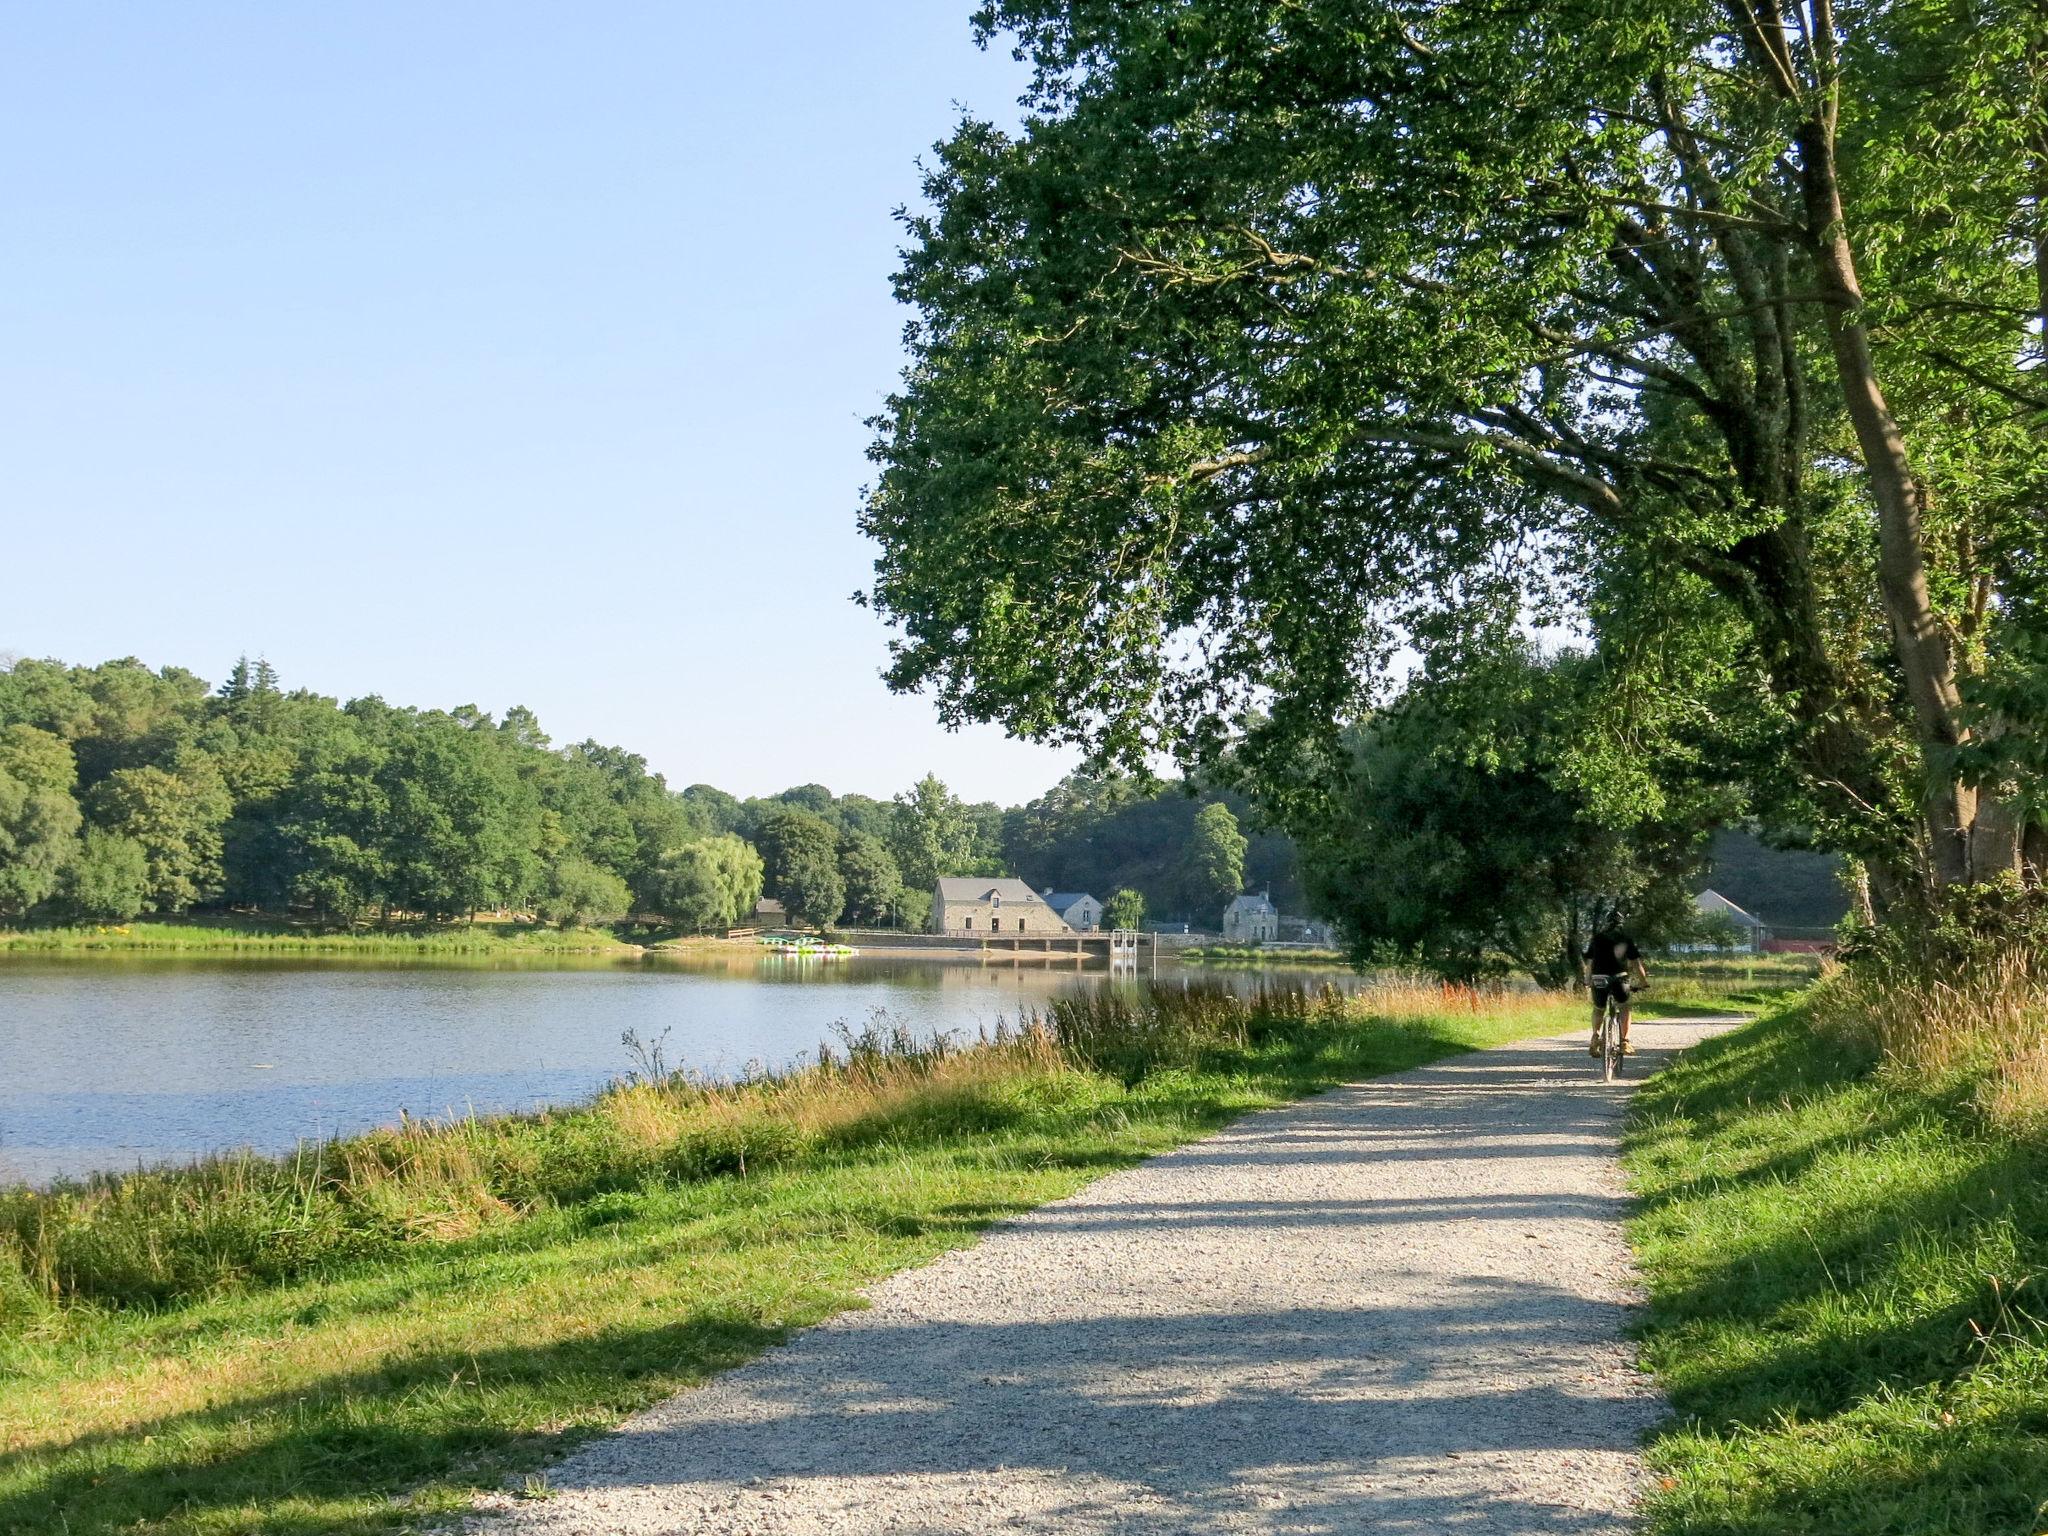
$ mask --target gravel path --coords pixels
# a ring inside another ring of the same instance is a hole
[[[1485,1050],[1262,1114],[989,1231],[977,1244],[874,1286],[870,1309],[843,1314],[745,1366],[640,1415],[555,1468],[546,1501],[494,1501],[505,1517],[478,1522],[482,1536],[1022,1532],[1059,1533],[1595,1533],[1627,1530],[1639,1438],[1662,1408],[1622,1340],[1632,1269],[1618,1226],[1626,1205],[1614,1157],[1626,1084],[1602,1087],[1579,1035]],[[1637,1079],[1717,1025],[1638,1023]]]

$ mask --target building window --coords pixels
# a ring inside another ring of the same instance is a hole
[[[965,930],[973,930],[973,920],[972,916],[968,916],[964,920],[963,926]]]
[[[1001,918],[992,916],[990,924],[990,932],[996,932],[1000,931],[1001,925]]]

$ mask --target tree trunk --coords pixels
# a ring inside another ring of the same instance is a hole
[[[1877,911],[1873,899],[1870,872],[1866,863],[1858,859],[1850,867],[1846,880],[1850,890],[1851,910],[1859,924],[1866,928],[1874,928],[1877,923]]]
[[[1929,596],[1923,526],[1924,494],[1913,473],[1901,432],[1885,400],[1860,314],[1863,299],[1845,226],[1835,169],[1832,123],[1816,115],[1799,132],[1809,248],[1827,303],[1827,325],[1839,383],[1871,484],[1879,531],[1879,586],[1913,712],[1924,777],[1923,807],[1932,873],[1939,887],[1971,879],[1970,837],[1976,813],[1975,792],[1958,780],[1955,751],[1962,741],[1960,697],[1953,653]]]
[[[1970,880],[1981,882],[2022,873],[2022,837],[2027,819],[2024,804],[2013,797],[1990,789],[1978,791],[1977,814],[1969,841],[1971,857]]]

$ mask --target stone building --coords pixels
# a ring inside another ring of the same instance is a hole
[[[1089,893],[1047,891],[1044,896],[1045,903],[1071,928],[1078,932],[1093,932],[1099,929],[1102,916],[1102,904]]]
[[[943,877],[936,883],[930,924],[932,933],[979,936],[984,934],[1040,936],[1069,934],[1074,931],[1029,885],[1019,879],[983,877]]]
[[[1224,910],[1222,921],[1223,937],[1227,943],[1265,943],[1277,940],[1279,933],[1279,914],[1268,893],[1248,894],[1239,895]]]

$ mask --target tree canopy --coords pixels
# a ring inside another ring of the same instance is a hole
[[[1404,0],[1193,0],[1167,7],[1094,0],[990,0],[980,20],[1034,66],[1022,130],[965,120],[931,161],[896,288],[915,311],[905,380],[876,424],[879,477],[861,523],[882,546],[869,601],[898,626],[891,682],[932,692],[949,721],[986,720],[1135,766],[1164,751],[1193,766],[1233,762],[1283,812],[1331,795],[1390,655],[1407,646],[1441,674],[1506,617],[1586,626],[1634,693],[1729,725],[1713,758],[1758,814],[1863,858],[1883,899],[2048,862],[2037,756],[2014,746],[2041,736],[2038,690],[1999,689],[1998,657],[2032,654],[2021,580],[2043,562],[2048,282],[2042,184],[2048,77],[2037,9],[2008,1],[1785,5],[1744,0],[1411,4]]]
[[[1682,937],[1692,920],[1691,894],[1706,863],[1709,833],[1728,814],[1727,795],[1668,766],[1660,781],[1641,772],[1644,741],[1635,725],[1615,715],[1601,659],[1582,655],[1544,662],[1517,648],[1474,674],[1416,681],[1398,705],[1350,733],[1340,792],[1303,847],[1306,876],[1319,909],[1334,918],[1359,958],[1419,963],[1465,978],[1514,968],[1555,983],[1574,976],[1582,942],[1615,903],[1627,906],[1631,932],[1646,942]],[[1683,742],[1665,741],[1652,750],[1667,766],[1685,762]]]

